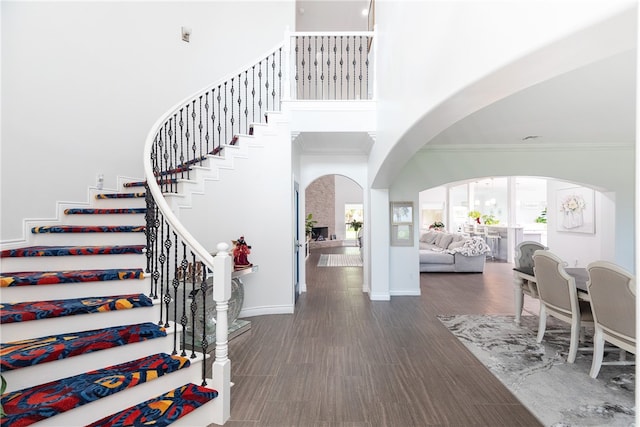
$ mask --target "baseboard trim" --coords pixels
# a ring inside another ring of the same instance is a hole
[[[391,296],[421,296],[421,291],[419,290],[393,290],[389,292]]]
[[[241,310],[238,317],[241,318],[258,316],[276,314],[294,314],[294,305],[282,305],[280,306],[267,306],[261,307],[245,308]]]

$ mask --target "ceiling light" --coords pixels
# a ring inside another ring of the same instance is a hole
[[[369,12],[370,11],[366,8],[362,10],[362,15],[364,16],[368,16]]]

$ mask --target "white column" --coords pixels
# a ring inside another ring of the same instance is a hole
[[[371,300],[390,300],[389,284],[390,270],[390,259],[389,255],[390,237],[389,212],[389,198],[388,189],[370,189],[370,226],[366,227],[369,242],[371,271],[370,280],[371,284],[370,297]]]

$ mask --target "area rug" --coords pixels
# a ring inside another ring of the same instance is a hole
[[[359,255],[351,254],[321,254],[317,266],[320,267],[362,267],[362,260]]]
[[[568,325],[558,322],[548,323],[547,332],[541,344],[536,343],[538,316],[523,316],[521,326],[515,325],[513,316],[458,315],[437,317],[545,426],[561,427],[572,426],[635,426],[635,366],[607,366],[603,365],[597,378],[593,380],[589,375],[592,353],[579,351],[574,365],[566,363],[570,335]],[[618,359],[618,352],[605,353],[605,361]],[[587,330],[587,340],[591,332]],[[586,341],[585,346],[592,345]],[[628,359],[635,356],[627,355]]]

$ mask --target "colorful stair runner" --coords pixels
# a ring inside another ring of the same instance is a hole
[[[0,373],[29,366],[66,358],[128,344],[166,336],[166,329],[150,322],[140,324],[119,326],[108,328],[41,337],[0,344]]]
[[[48,301],[40,301],[22,302],[10,304],[4,304],[0,303],[0,323],[3,324],[29,321],[42,319],[103,312],[130,309],[141,307],[150,307],[154,304],[150,298],[142,294],[133,294],[129,295],[100,297],[93,297]]]
[[[128,254],[142,254],[145,249],[145,245],[133,245],[129,246],[37,246],[14,249],[8,249],[0,251],[0,258],[5,257],[25,257],[48,256],[62,256],[85,255],[105,255]]]
[[[124,363],[24,389],[8,393],[2,396],[2,404],[7,416],[2,418],[2,424],[13,427],[27,426],[43,419],[48,418],[107,396],[189,366],[190,362],[187,358],[160,353]]]
[[[40,226],[31,228],[31,232],[35,234],[52,233],[90,233],[133,232],[144,232],[146,227],[141,225],[135,226],[122,225],[114,226],[110,226],[106,225],[102,226],[81,226],[59,225],[54,226]]]
[[[76,270],[62,271],[40,272],[14,272],[0,273],[0,287],[59,284],[107,281],[117,280],[144,279],[144,274],[142,269],[137,268],[135,269],[115,269],[93,270]]]
[[[64,215],[83,215],[106,214],[146,214],[146,208],[69,208],[64,210]]]
[[[193,384],[187,384],[178,388],[132,407],[111,416],[104,418],[89,425],[88,427],[113,427],[140,426],[151,425],[155,427],[163,427],[167,426],[218,396],[217,391]]]
[[[146,194],[145,192],[138,192],[134,193],[106,193],[96,194],[95,197],[97,199],[113,199],[136,198],[144,198]]]

